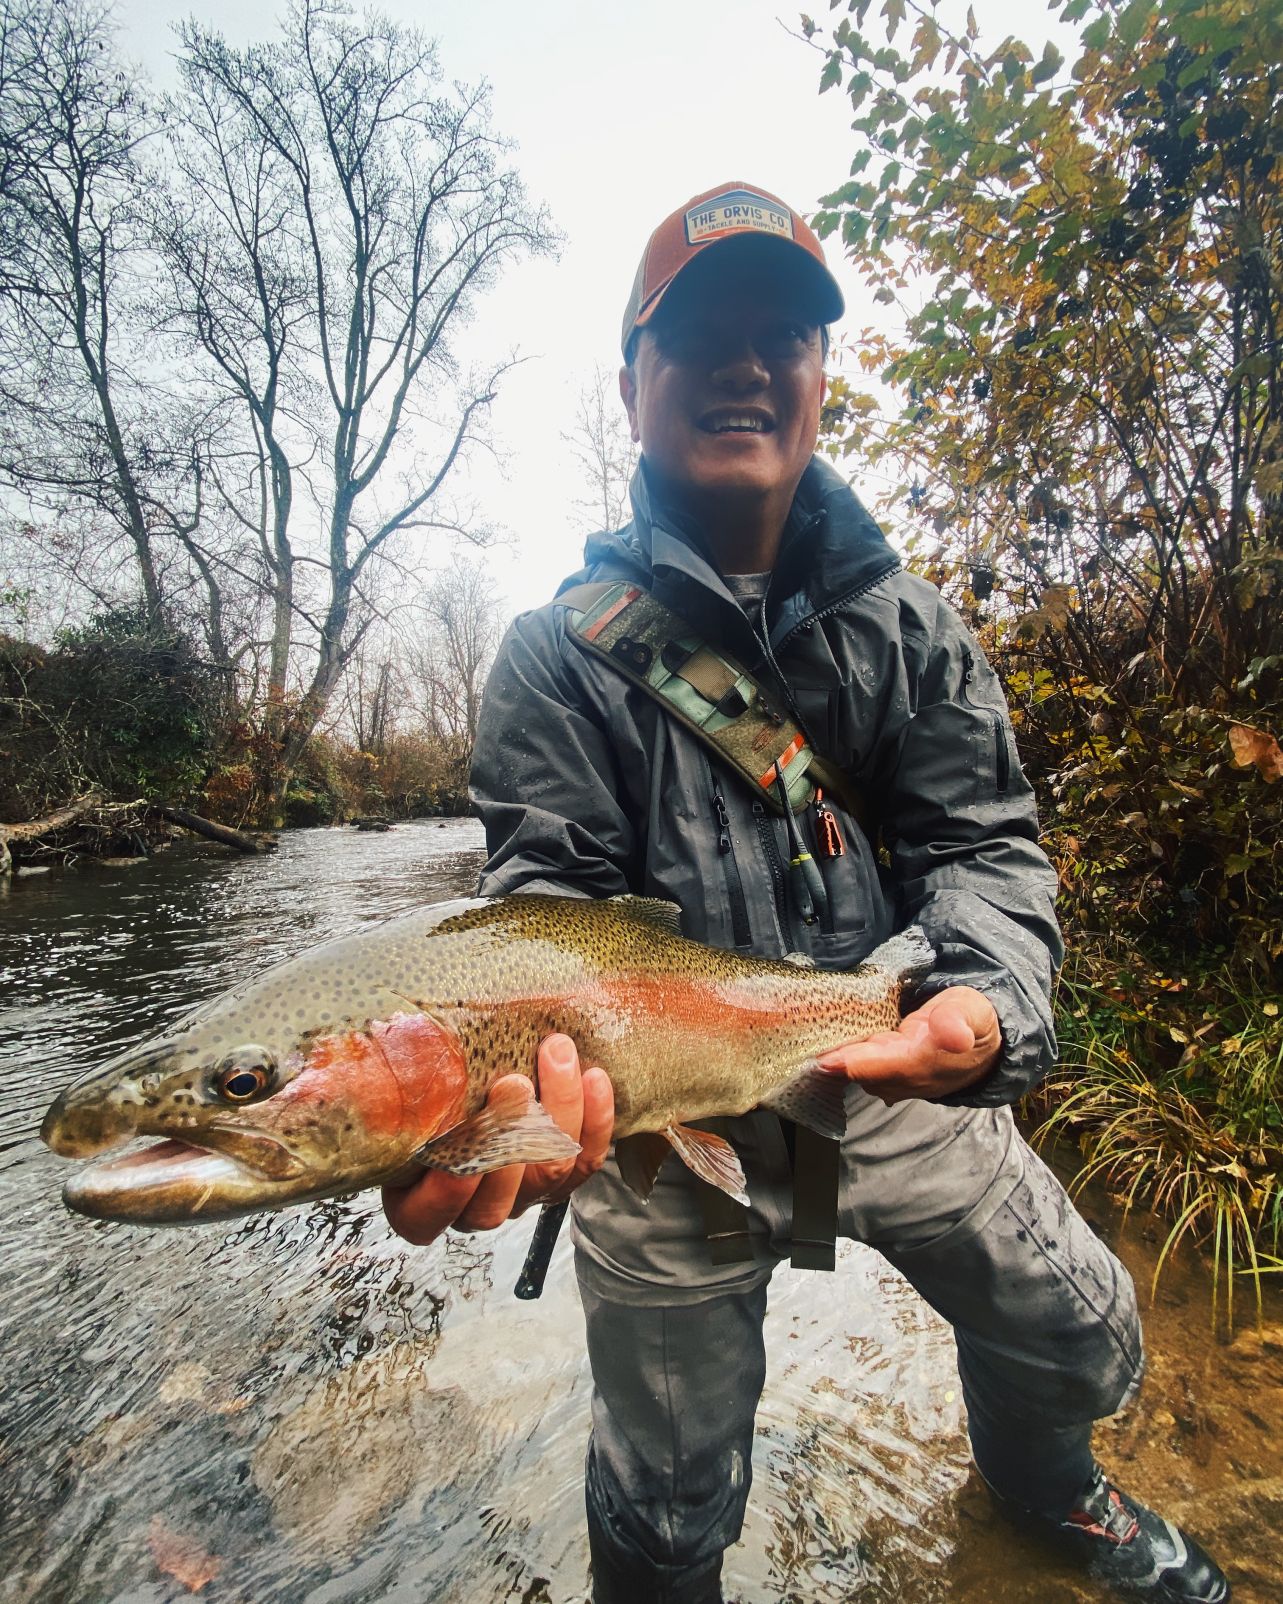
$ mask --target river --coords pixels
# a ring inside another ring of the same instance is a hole
[[[161,1231],[90,1222],[66,1213],[57,1195],[66,1169],[33,1135],[53,1092],[72,1077],[262,965],[372,920],[472,889],[482,850],[479,825],[463,820],[407,823],[383,835],[336,829],[287,833],[276,855],[248,860],[183,846],[132,866],[96,864],[15,879],[0,899],[0,1600],[158,1604],[198,1597],[209,1604],[577,1604],[588,1597],[581,1477],[591,1387],[567,1241],[561,1241],[539,1303],[512,1298],[530,1222],[412,1249],[389,1233],[373,1193],[228,1225]],[[1075,1604],[1098,1596],[997,1521],[968,1467],[950,1332],[869,1249],[843,1244],[838,1277],[777,1271],[768,1320],[769,1380],[759,1416],[750,1517],[726,1565],[726,1598],[746,1604],[836,1604],[841,1601]],[[1212,1339],[1206,1270],[1187,1255],[1164,1280],[1147,1320],[1151,1370],[1138,1411],[1101,1429],[1099,1451],[1120,1482],[1191,1525],[1232,1572],[1239,1604],[1283,1600],[1283,1307],[1268,1303],[1266,1342],[1249,1329],[1227,1344]],[[1147,1289],[1160,1234],[1152,1221],[1120,1218],[1096,1192],[1083,1206]]]

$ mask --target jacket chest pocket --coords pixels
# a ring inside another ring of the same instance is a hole
[[[814,803],[794,816],[799,846],[811,855],[823,896],[805,899],[814,915],[809,923],[802,919],[801,873],[792,866],[796,848],[784,818],[750,793],[743,782],[706,759],[712,819],[729,915],[727,922],[735,946],[740,950],[780,954],[797,951],[810,955],[821,968],[844,968],[858,961],[885,933],[890,921],[869,842],[855,820],[837,805],[831,807],[832,827],[822,832]],[[721,888],[714,877],[708,885],[714,896]]]

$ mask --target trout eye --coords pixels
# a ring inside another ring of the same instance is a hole
[[[244,1103],[254,1100],[273,1088],[276,1080],[276,1065],[270,1053],[260,1047],[243,1047],[225,1056],[215,1069],[214,1084],[218,1095],[230,1103]]]

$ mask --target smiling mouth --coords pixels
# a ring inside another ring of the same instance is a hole
[[[714,414],[700,420],[699,427],[705,432],[715,435],[762,435],[773,431],[774,425],[771,419],[758,414]]]

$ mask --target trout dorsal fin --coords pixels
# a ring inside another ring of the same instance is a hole
[[[670,935],[681,936],[681,909],[676,903],[662,899],[625,894],[608,899],[622,914],[652,926]]]

